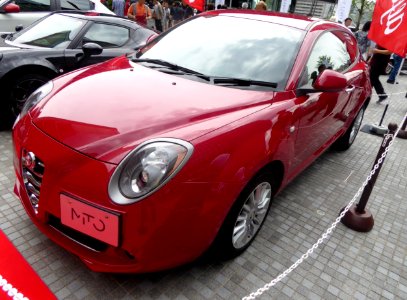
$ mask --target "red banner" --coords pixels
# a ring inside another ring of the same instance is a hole
[[[193,8],[195,8],[199,11],[204,11],[205,1],[206,0],[183,0],[183,2]]]
[[[367,37],[372,40],[384,48],[403,57],[407,54],[407,0],[377,0],[375,6],[370,29]]]
[[[52,300],[57,298],[53,294],[41,279],[14,246],[8,239],[4,233],[0,229],[0,247],[1,251],[0,258],[0,299],[43,299]]]

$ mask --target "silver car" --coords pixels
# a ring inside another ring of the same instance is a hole
[[[0,0],[0,34],[8,33],[16,31],[16,27],[19,26],[26,27],[44,16],[51,11],[62,10],[79,10],[96,11],[101,13],[114,14],[98,0]]]

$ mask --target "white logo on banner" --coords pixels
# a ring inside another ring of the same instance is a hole
[[[390,34],[396,30],[400,26],[403,21],[404,13],[404,9],[406,6],[406,1],[404,0],[392,0],[393,4],[391,8],[381,15],[380,22],[381,26],[383,23],[383,19],[387,17],[386,28],[383,34],[387,35]],[[393,26],[394,22],[396,24]]]

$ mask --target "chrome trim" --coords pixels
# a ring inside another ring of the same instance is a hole
[[[40,194],[40,190],[42,183],[43,173],[45,169],[44,164],[34,153],[23,149],[22,153],[21,162],[21,172],[24,184],[25,191],[29,199],[29,201],[36,215],[38,213]],[[27,164],[26,156],[32,163]]]
[[[43,174],[37,172],[31,169],[28,169],[24,167],[26,170],[29,170],[29,172],[42,179],[43,175]]]
[[[156,139],[152,139],[142,143],[134,149],[121,161],[111,177],[108,186],[108,190],[109,196],[112,201],[117,204],[125,205],[132,204],[141,200],[147,197],[159,189],[175,176],[183,167],[187,162],[191,156],[194,150],[193,145],[188,142],[179,139],[171,138],[158,138]],[[171,175],[155,188],[148,193],[138,198],[128,198],[123,195],[120,191],[119,186],[119,179],[122,171],[128,160],[131,159],[132,155],[147,145],[151,144],[161,142],[176,144],[182,146],[188,150],[185,157],[178,167],[174,171]]]
[[[23,169],[23,171],[24,175],[27,180],[28,181],[39,189],[41,186],[41,182],[37,181],[36,177],[35,179],[31,172],[28,171]]]
[[[39,197],[39,190],[30,183],[28,183],[24,186],[26,186],[26,189],[37,197]]]

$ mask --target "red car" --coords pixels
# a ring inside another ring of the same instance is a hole
[[[136,53],[72,72],[47,83],[30,96],[13,130],[15,150],[16,192],[32,220],[49,238],[81,258],[91,270],[106,272],[149,272],[173,267],[194,260],[209,249],[226,257],[235,256],[246,249],[259,231],[269,210],[272,197],[330,146],[344,150],[350,147],[355,139],[371,94],[367,65],[361,58],[354,35],[342,25],[293,15],[242,10],[229,10],[203,13],[162,34]]]

